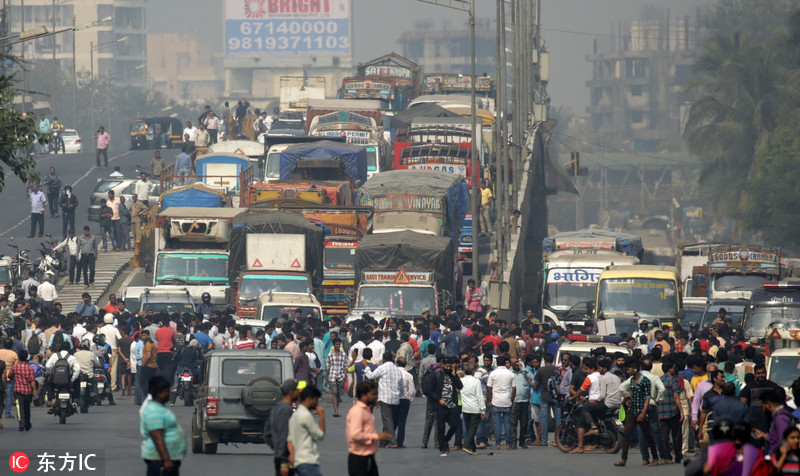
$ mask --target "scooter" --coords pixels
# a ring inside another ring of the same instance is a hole
[[[110,400],[112,390],[108,384],[108,379],[105,367],[101,365],[101,366],[94,365],[93,368],[94,376],[94,396],[93,403],[98,406],[102,405],[103,400],[108,399]]]

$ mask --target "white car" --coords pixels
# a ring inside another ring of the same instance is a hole
[[[76,130],[72,129],[65,129],[62,133],[65,149],[65,153],[82,153],[82,142],[80,137]]]

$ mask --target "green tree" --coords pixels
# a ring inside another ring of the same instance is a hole
[[[714,207],[722,213],[734,211],[745,199],[745,185],[752,176],[758,151],[767,145],[770,135],[779,123],[781,118],[792,110],[798,102],[797,74],[787,69],[777,59],[776,49],[765,43],[757,44],[736,33],[731,35],[715,35],[706,41],[694,66],[693,76],[685,86],[687,91],[696,94],[698,98],[691,104],[683,135],[690,151],[704,158],[700,176],[701,185],[721,182]]]
[[[783,25],[790,13],[800,7],[800,0],[718,0],[713,6],[702,11],[699,16],[699,23],[712,35],[730,35],[735,34],[746,35],[756,44],[769,40],[773,37],[776,25]]]
[[[773,132],[763,153],[759,154],[757,165],[747,186],[749,198],[738,215],[746,228],[760,231],[766,242],[795,250],[800,250],[800,234],[798,234],[798,223],[800,223],[800,208],[786,204],[800,203],[800,136],[796,133],[800,126],[800,111],[795,111],[790,118],[782,124]]]
[[[4,187],[6,178],[9,172],[24,182],[35,173],[35,159],[29,154],[38,140],[44,141],[49,140],[48,134],[37,139],[37,121],[35,115],[14,109],[14,97],[23,92],[17,88],[13,75],[9,76],[1,75],[0,80],[0,163],[0,192]],[[16,59],[6,55],[0,54],[0,61],[7,59]]]

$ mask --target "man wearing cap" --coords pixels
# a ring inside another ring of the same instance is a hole
[[[289,461],[289,453],[287,443],[289,420],[293,412],[292,405],[297,399],[300,392],[306,385],[306,381],[298,381],[294,379],[290,379],[283,382],[281,386],[282,398],[270,412],[269,426],[269,430],[272,440],[272,447],[274,451],[274,464],[276,476],[285,476],[293,474]]]
[[[631,336],[632,338],[636,339],[637,345],[639,342],[639,336],[648,336],[648,321],[645,319],[639,319],[638,322],[639,329],[633,332]]]

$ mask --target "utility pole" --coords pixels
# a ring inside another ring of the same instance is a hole
[[[72,34],[72,64],[73,86],[73,128],[77,129],[78,118],[77,111],[77,96],[78,92],[77,83],[76,49],[76,16],[73,15],[72,23],[73,27]]]
[[[22,104],[22,108],[23,112],[27,110],[27,72],[25,67],[23,67],[23,81]],[[25,11],[24,0],[20,0],[21,4],[21,23],[20,32],[25,32]],[[24,41],[21,45],[21,54],[20,56],[24,64],[25,54],[25,44]]]
[[[56,58],[56,44],[57,38],[53,35],[52,59],[53,65],[53,82],[52,105],[52,111],[54,116],[56,115],[57,105],[57,94],[58,70]],[[56,32],[56,9],[55,0],[52,0],[52,30]]]
[[[504,170],[502,166],[503,144],[503,133],[501,124],[504,119],[504,112],[505,106],[502,102],[502,91],[505,87],[502,77],[502,72],[505,67],[505,63],[502,40],[505,34],[505,27],[503,19],[503,13],[505,9],[504,0],[496,0],[497,49],[495,82],[496,86],[495,96],[496,108],[495,141],[495,161],[497,181],[495,185],[496,201],[496,248],[495,253],[498,266],[498,274],[502,283],[504,249],[506,244],[504,223],[507,207],[504,200],[505,190]]]

